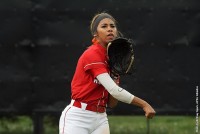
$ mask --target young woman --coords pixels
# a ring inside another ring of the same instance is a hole
[[[106,51],[106,47],[108,43],[120,35],[116,25],[116,21],[110,14],[106,13],[100,13],[95,15],[91,22],[90,26],[93,37],[92,44],[81,56],[78,61],[75,73],[72,80],[71,85],[71,97],[72,99],[70,104],[64,109],[60,118],[59,127],[59,133],[62,134],[110,134],[109,126],[106,111],[106,106],[113,107],[117,104],[117,100],[130,104],[135,105],[140,107],[144,110],[146,118],[153,118],[155,112],[153,108],[145,101],[135,96],[124,89],[118,85],[118,79],[113,80],[110,75],[110,71],[108,65]]]

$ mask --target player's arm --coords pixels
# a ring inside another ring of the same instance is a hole
[[[119,101],[115,98],[110,94],[109,93],[108,100],[108,104],[107,102],[108,107],[113,108],[117,106],[118,102]],[[111,73],[110,75],[113,81],[119,86],[120,80],[120,76],[118,75],[113,74],[115,73]]]
[[[134,98],[131,103],[131,104],[141,107],[145,112],[145,116],[148,118],[153,118],[153,116],[154,116],[156,112],[155,111],[151,106],[150,104],[149,104],[145,101],[138,97],[134,96]]]
[[[153,108],[145,101],[140,98],[133,95],[124,89],[118,86],[112,79],[108,73],[104,73],[99,75],[98,74],[97,78],[101,84],[105,87],[112,96],[120,101],[124,102],[125,103],[131,104],[141,107],[145,112],[145,116],[148,118],[152,118],[155,114],[155,112]]]
[[[117,106],[118,102],[119,101],[115,98],[110,94],[109,93],[108,100],[108,104],[107,102],[108,107],[113,108]]]

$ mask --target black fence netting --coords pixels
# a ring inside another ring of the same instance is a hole
[[[94,14],[102,11],[106,11],[113,15],[118,22],[119,29],[125,36],[134,40],[136,44],[134,48],[135,55],[134,72],[132,76],[125,76],[121,78],[121,86],[137,96],[143,98],[152,104],[155,108],[158,114],[191,114],[195,113],[196,105],[195,101],[196,93],[196,89],[200,84],[200,52],[200,2],[196,0],[168,1],[151,1],[141,0],[142,1],[130,0],[125,1],[121,0],[114,1],[110,0],[92,1],[73,0],[75,1],[35,0],[23,0],[19,1],[15,0],[1,0],[0,3],[0,99],[0,114],[14,112],[21,114],[29,114],[38,110],[62,112],[61,111],[70,102],[71,96],[70,86],[78,58],[81,54],[91,43],[92,36],[89,29],[90,22]],[[140,114],[141,110],[121,102],[114,110],[110,111],[114,114]]]

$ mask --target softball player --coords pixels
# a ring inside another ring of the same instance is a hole
[[[116,25],[116,21],[110,14],[106,13],[100,13],[95,15],[91,22],[90,29],[91,27],[91,32],[94,37],[92,41],[92,45],[82,54],[78,61],[75,73],[72,80],[71,85],[71,102],[63,111],[60,118],[59,127],[59,134],[110,134],[109,125],[106,112],[106,107],[108,106],[112,107],[117,104],[117,100],[121,101],[125,103],[132,104],[140,107],[144,110],[146,118],[152,118],[155,114],[154,109],[145,101],[133,95],[118,85],[118,79],[114,81],[110,76],[110,71],[108,65],[108,61],[106,53],[106,48],[107,44],[118,36],[119,36],[119,32]]]

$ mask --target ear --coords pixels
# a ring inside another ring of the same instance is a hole
[[[96,30],[93,34],[93,37],[97,37],[98,35],[97,31]]]

